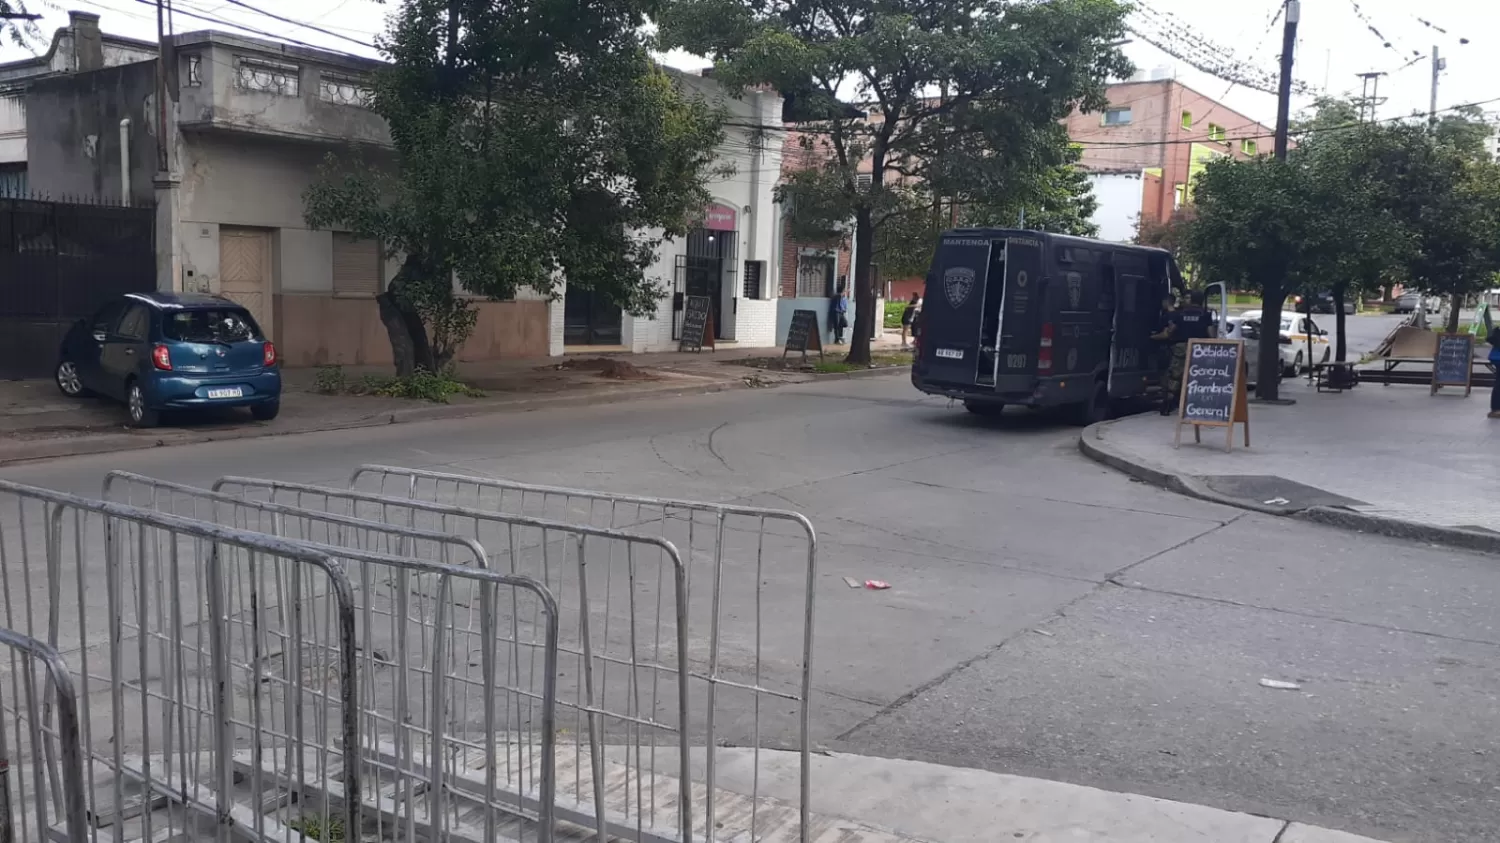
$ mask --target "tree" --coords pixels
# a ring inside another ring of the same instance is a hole
[[[0,35],[16,46],[29,50],[42,39],[41,33],[35,22],[35,17],[30,13],[24,0],[0,0]]]
[[[1077,156],[1075,151],[1068,163],[1039,170],[1018,181],[1015,189],[1005,194],[982,197],[973,204],[962,209],[962,218],[966,226],[1015,227],[1024,218],[1024,228],[1087,237],[1097,236],[1099,228],[1091,219],[1098,207],[1087,173],[1073,164]]]
[[[906,211],[889,214],[878,228],[872,259],[886,277],[908,277],[926,274],[942,232],[955,226],[1013,228],[1024,222],[1024,228],[1088,237],[1097,236],[1098,228],[1091,219],[1098,206],[1086,173],[1070,162],[1017,178],[1014,189],[999,196],[980,197],[974,204],[959,207],[925,190],[894,185],[887,189],[895,195],[894,207]]]
[[[714,58],[717,77],[732,85],[768,84],[795,95],[801,131],[822,152],[823,166],[793,174],[780,188],[792,229],[800,234],[835,231],[852,220],[855,240],[854,281],[856,316],[848,361],[868,363],[875,299],[870,270],[881,229],[909,215],[930,213],[934,203],[926,197],[944,197],[965,206],[1012,189],[1018,176],[1069,163],[1061,119],[1077,106],[1090,111],[1104,107],[1103,83],[1109,78],[1126,76],[1132,68],[1113,43],[1122,36],[1127,7],[1114,0],[1057,0],[1045,4],[1012,0],[956,0],[946,3],[896,0],[671,0],[658,19],[661,44]],[[869,117],[851,112],[841,94],[868,105]],[[871,181],[864,187],[856,176],[868,160]]]
[[[1236,289],[1251,289],[1263,291],[1262,320],[1264,341],[1259,344],[1256,387],[1258,398],[1276,401],[1281,367],[1279,351],[1274,340],[1281,317],[1284,278],[1304,261],[1301,254],[1307,233],[1317,224],[1318,209],[1304,195],[1305,187],[1293,163],[1264,157],[1241,162],[1226,158],[1209,162],[1195,182],[1195,215],[1186,232],[1185,249],[1207,276]]]
[[[469,301],[455,295],[455,283],[478,297],[507,298],[523,287],[555,295],[560,283],[597,292],[634,315],[655,309],[660,286],[646,274],[663,239],[684,236],[708,198],[705,186],[722,133],[719,109],[682,93],[667,72],[651,63],[643,30],[654,0],[606,0],[581,6],[564,0],[403,0],[380,47],[392,64],[374,75],[373,108],[390,124],[392,154],[356,153],[330,157],[305,199],[309,225],[344,227],[402,259],[400,269],[378,301],[400,374],[443,368],[474,325]]]

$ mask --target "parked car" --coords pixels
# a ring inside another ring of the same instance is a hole
[[[1308,316],[1300,314],[1282,313],[1278,340],[1281,359],[1285,376],[1294,377],[1306,369],[1309,361],[1328,362],[1331,358],[1331,349],[1326,330],[1320,327]],[[1252,310],[1226,320],[1226,329],[1222,335],[1227,338],[1244,340],[1247,360],[1257,360],[1259,341],[1262,333],[1261,326],[1262,310]],[[1308,342],[1310,332],[1312,343],[1312,355],[1308,357]],[[1250,377],[1254,378],[1254,365],[1252,361]]]
[[[1294,309],[1298,312],[1324,313],[1329,314],[1334,314],[1334,299],[1331,291],[1324,291],[1314,295],[1305,297],[1299,296],[1294,298]],[[1343,304],[1343,310],[1346,315],[1353,315],[1355,311],[1355,305],[1352,299],[1347,299]]]
[[[106,304],[92,317],[73,325],[60,347],[54,379],[65,396],[76,397],[93,394],[125,402],[132,425],[146,427],[157,425],[162,411],[247,406],[255,420],[273,420],[279,413],[282,383],[276,350],[246,309],[227,299],[202,294],[156,292],[125,295]]]
[[[1423,301],[1423,294],[1415,292],[1405,293],[1395,300],[1394,312],[1399,314],[1412,313],[1416,311]],[[1445,303],[1441,297],[1427,296],[1425,310],[1430,313],[1437,313],[1444,308]]]

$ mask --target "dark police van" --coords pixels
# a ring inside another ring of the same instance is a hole
[[[927,276],[911,382],[922,392],[962,400],[969,411],[981,414],[998,413],[1007,403],[1039,407],[1070,406],[1083,423],[1106,419],[1113,404],[1159,391],[1168,359],[1150,337],[1159,322],[1163,297],[1184,286],[1176,263],[1166,250],[1026,230],[962,229],[944,232]]]

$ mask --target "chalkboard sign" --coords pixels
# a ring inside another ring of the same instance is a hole
[[[679,350],[700,352],[705,344],[712,347],[710,301],[707,296],[687,296],[684,312]]]
[[[1238,340],[1193,339],[1188,341],[1180,395],[1174,447],[1179,446],[1182,425],[1193,425],[1195,441],[1201,442],[1201,427],[1223,427],[1227,429],[1226,448],[1232,446],[1234,423],[1241,423],[1244,427],[1244,444],[1249,447],[1248,413],[1243,342]]]
[[[1465,333],[1450,334],[1444,333],[1438,335],[1437,344],[1433,364],[1432,394],[1436,394],[1439,388],[1445,386],[1460,386],[1464,388],[1466,397],[1471,393],[1472,383],[1473,336]]]
[[[823,357],[823,347],[821,343],[821,334],[818,327],[816,311],[810,310],[795,310],[789,328],[783,351],[783,360],[788,352],[800,352],[805,360],[808,351],[815,350]]]

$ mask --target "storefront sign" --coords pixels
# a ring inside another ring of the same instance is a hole
[[[737,227],[737,211],[732,207],[719,203],[714,203],[707,206],[704,210],[703,227],[709,230],[718,231],[735,231]]]

